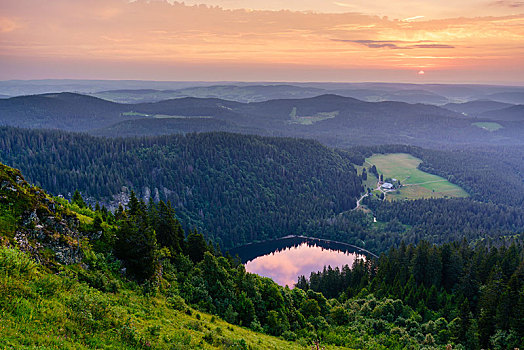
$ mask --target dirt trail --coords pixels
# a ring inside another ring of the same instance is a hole
[[[356,207],[351,210],[356,210],[361,207],[361,202],[364,198],[368,196],[368,193],[363,194],[358,200],[357,199]]]

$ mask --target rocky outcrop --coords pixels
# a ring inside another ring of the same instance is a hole
[[[0,231],[1,240],[2,244],[16,245],[22,250],[30,253],[33,258],[45,265],[70,264],[79,263],[82,257],[81,255],[80,242],[82,235],[79,229],[79,221],[74,213],[65,208],[42,190],[27,183],[18,171],[0,164],[0,213],[4,218],[7,228]]]

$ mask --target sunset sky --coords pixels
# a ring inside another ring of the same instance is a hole
[[[0,80],[57,78],[234,81],[384,81],[524,84],[524,1],[486,0],[396,0],[297,0],[287,1],[265,0],[189,0],[182,3],[171,1],[77,0],[0,0]]]

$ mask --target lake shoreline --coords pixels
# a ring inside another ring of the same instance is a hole
[[[364,248],[360,247],[347,243],[334,240],[324,239],[315,237],[311,237],[300,235],[289,235],[281,237],[257,242],[253,242],[240,246],[225,251],[233,256],[238,255],[241,257],[238,253],[245,250],[259,246],[261,247],[281,242],[285,240],[300,239],[309,242],[315,242],[322,243],[330,245],[337,245],[349,248],[355,253],[359,253],[368,257],[378,258],[379,256],[375,254]],[[248,261],[253,259],[248,259],[247,261],[243,261],[244,265]]]

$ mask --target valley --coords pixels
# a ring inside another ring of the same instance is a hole
[[[0,186],[0,232],[3,249],[0,253],[0,281],[6,291],[0,299],[4,311],[0,339],[14,348],[25,343],[40,346],[74,348],[108,347],[169,349],[174,343],[180,349],[302,349],[318,342],[329,349],[358,348],[419,348],[429,342],[436,348],[473,341],[485,344],[498,340],[492,328],[483,328],[472,337],[459,330],[498,319],[481,308],[490,297],[496,260],[508,263],[500,298],[489,303],[501,311],[510,301],[522,304],[514,281],[521,275],[524,222],[522,147],[511,143],[484,147],[475,143],[438,149],[407,144],[376,144],[369,132],[363,145],[351,138],[380,119],[357,110],[369,106],[386,117],[389,108],[336,96],[323,96],[307,100],[280,100],[249,104],[228,101],[186,99],[132,107],[99,101],[96,109],[75,110],[82,96],[54,94],[37,98],[47,111],[45,118],[5,112],[34,126],[55,125],[55,130],[0,127],[0,161],[23,170],[21,174],[4,166]],[[493,124],[441,115],[418,121],[410,140],[421,139],[440,122],[457,130],[465,127],[500,138],[500,131],[519,136],[518,127],[487,131]],[[516,330],[520,329],[519,307],[508,311],[508,324],[496,323],[508,343],[517,344]],[[100,125],[88,119],[94,114],[109,125],[86,133],[70,132],[71,128]],[[2,266],[32,266],[28,259],[38,262],[30,271],[12,275],[2,274]],[[251,259],[237,261],[234,248],[243,249],[246,243]],[[275,243],[297,235],[303,242],[289,246]],[[22,173],[32,182],[48,190],[49,194],[22,181]],[[400,105],[413,112],[413,118],[421,118],[417,106]],[[152,128],[171,135],[150,136]],[[388,116],[401,125],[411,120]],[[461,318],[461,310],[470,310],[471,318]],[[311,135],[324,143],[297,137]],[[332,134],[352,130],[341,139]],[[471,280],[481,287],[471,289],[466,282]],[[86,305],[86,313],[78,313],[78,305]],[[60,316],[49,319],[49,310]],[[348,252],[346,246],[360,247]]]
[[[0,274],[2,321],[0,340],[14,348],[27,344],[52,348],[209,349],[303,349],[318,345],[328,349],[445,348],[450,345],[474,350],[502,342],[517,346],[522,325],[522,245],[524,230],[524,167],[519,107],[505,102],[469,100],[440,106],[384,101],[374,90],[351,92],[375,103],[332,94],[316,87],[305,92],[298,88],[266,86],[261,95],[248,95],[260,89],[249,86],[243,98],[240,88],[207,88],[207,96],[155,101],[173,92],[125,91],[105,94],[116,101],[131,98],[140,103],[117,103],[75,93],[53,93],[0,100],[0,162],[21,169],[0,168]],[[387,96],[445,101],[435,93],[389,91]],[[293,98],[265,98],[284,91],[294,91]],[[236,101],[219,99],[233,90]],[[187,89],[197,96],[206,88]]]
[[[0,350],[524,350],[524,0],[411,1],[115,0],[0,0]]]

